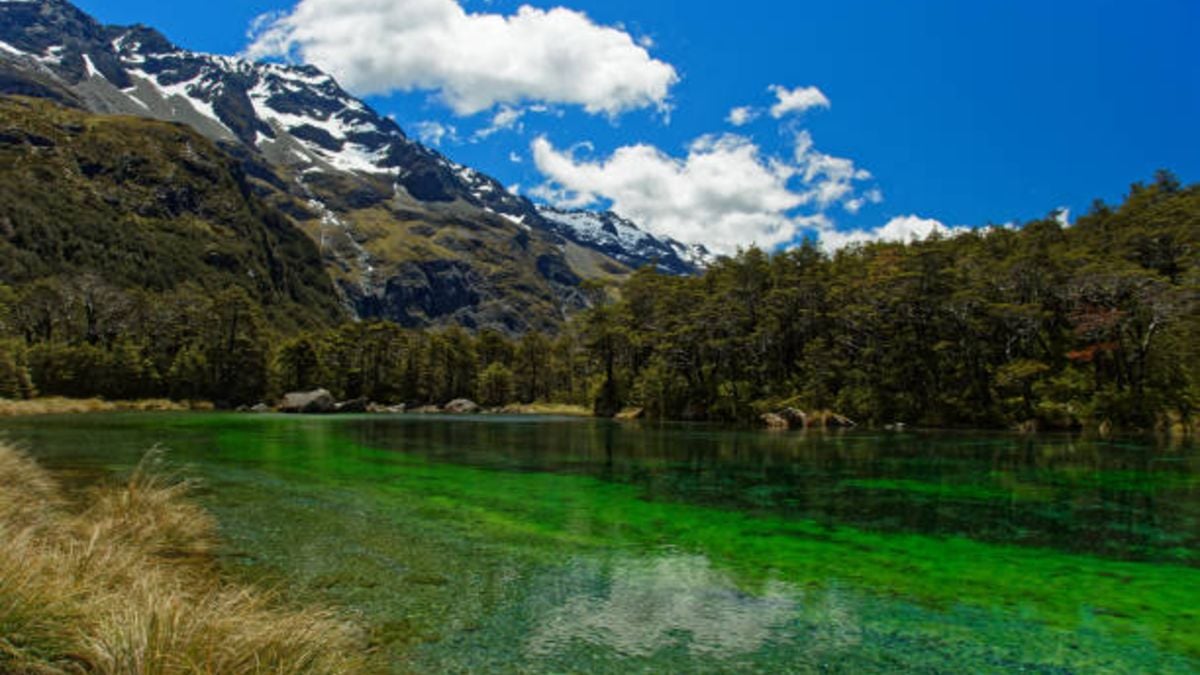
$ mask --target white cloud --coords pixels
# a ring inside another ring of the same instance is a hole
[[[246,54],[253,58],[286,57],[312,63],[332,73],[344,86],[360,95],[419,90],[434,90],[459,115],[475,114],[502,104],[517,106],[531,102],[578,105],[590,113],[614,116],[633,109],[652,107],[667,111],[670,89],[680,78],[672,65],[652,57],[644,45],[622,29],[597,25],[586,14],[561,7],[545,10],[525,5],[510,15],[468,12],[455,0],[302,0],[289,12],[267,16],[257,21]]]
[[[843,206],[848,213],[856,214],[867,204],[878,204],[883,202],[883,195],[881,190],[877,188],[873,188],[865,193],[861,196],[850,199],[844,202]]]
[[[501,131],[510,130],[523,131],[521,121],[526,111],[520,108],[502,105],[494,115],[489,126],[478,130],[473,134],[473,139],[477,141],[485,139]]]
[[[971,228],[960,226],[948,226],[935,219],[924,218],[914,215],[894,218],[881,227],[869,230],[838,231],[829,224],[816,228],[823,248],[831,252],[853,245],[875,242],[890,242],[905,243],[927,239],[935,233],[944,236],[953,236],[970,231]]]
[[[516,164],[520,164],[524,162],[522,155],[512,150],[509,155],[509,161]]]
[[[778,101],[770,108],[770,114],[776,119],[780,119],[789,114],[801,114],[810,109],[818,107],[829,108],[832,102],[816,87],[798,87],[791,90],[779,85],[773,85],[768,89],[776,95]]]
[[[413,127],[419,139],[427,145],[436,146],[440,146],[443,140],[457,141],[457,129],[452,125],[447,125],[437,121],[423,121],[415,123]]]
[[[1071,216],[1071,208],[1063,206],[1058,208],[1054,213],[1054,218],[1062,227],[1067,228],[1072,227]]]
[[[732,109],[726,119],[732,126],[741,127],[755,120],[761,114],[757,110],[749,106],[743,106]]]
[[[816,151],[811,134],[806,130],[796,133],[794,154],[796,168],[802,172],[804,182],[810,186],[809,196],[823,209],[842,201],[851,212],[856,212],[863,204],[854,199],[855,182],[872,179],[870,172],[857,168],[852,160],[832,156]],[[878,189],[873,189],[865,195],[864,199],[873,200],[877,196],[882,201],[882,196]]]
[[[805,146],[795,162],[765,155],[751,139],[733,134],[702,136],[689,146],[686,157],[676,158],[646,143],[619,148],[605,160],[578,159],[574,150],[559,151],[544,136],[533,141],[532,152],[536,167],[548,180],[530,194],[565,207],[580,208],[610,200],[612,209],[656,234],[670,236],[687,243],[702,243],[723,254],[751,244],[769,248],[792,241],[802,229],[831,226],[820,210],[851,195],[854,181],[870,176],[849,162],[813,151],[811,137],[805,134],[797,141]],[[812,206],[816,212],[799,213],[802,206]]]

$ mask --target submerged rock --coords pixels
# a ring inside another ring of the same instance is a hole
[[[311,392],[294,392],[286,394],[279,406],[280,412],[295,414],[324,414],[336,412],[336,403],[332,395],[328,390],[319,389]]]

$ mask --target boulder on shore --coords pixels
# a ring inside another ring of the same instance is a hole
[[[279,412],[295,414],[328,414],[336,411],[336,402],[329,390],[320,389],[308,392],[294,392],[286,394],[279,406]]]
[[[828,428],[852,428],[857,426],[857,424],[846,416],[831,412],[825,416],[824,425]]]
[[[249,413],[260,414],[264,414],[272,412],[272,408],[264,403],[260,403],[249,409]]]
[[[807,429],[809,422],[809,415],[803,411],[789,406],[777,414],[787,422],[789,428],[794,429]]]
[[[443,411],[450,414],[478,414],[482,410],[479,405],[467,399],[458,399],[446,404]]]
[[[790,428],[790,426],[787,419],[780,415],[775,413],[765,413],[760,418],[761,422],[769,429],[774,430],[786,430]]]
[[[414,409],[410,411],[413,414],[439,414],[444,411],[436,405],[426,405]]]
[[[351,401],[340,402],[335,405],[335,412],[341,414],[359,414],[368,412],[369,401],[365,398],[350,400]]]
[[[616,415],[615,419],[619,421],[631,421],[640,420],[644,418],[646,414],[644,408],[626,408]]]
[[[390,406],[374,403],[370,403],[367,408],[367,412],[377,414],[402,414],[406,412],[406,405],[402,404]]]

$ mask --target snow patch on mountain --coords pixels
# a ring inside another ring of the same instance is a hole
[[[636,224],[611,212],[598,212],[578,210],[570,211],[540,205],[537,210],[541,216],[554,225],[554,229],[562,236],[576,242],[599,250],[631,267],[638,268],[654,263],[660,271],[672,274],[691,274],[712,263],[715,258],[702,246],[691,246],[669,238],[659,238],[639,228]]]

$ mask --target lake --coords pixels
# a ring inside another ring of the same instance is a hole
[[[766,433],[693,425],[632,425],[587,419],[394,416],[320,418],[210,414],[125,414],[0,420],[0,434],[24,446],[73,486],[125,473],[155,444],[169,449],[170,462],[201,482],[196,495],[219,519],[227,546],[221,560],[232,575],[284,589],[291,598],[343,606],[371,629],[372,638],[398,672],[879,672],[1200,672],[1200,447],[1165,446],[1142,440],[1098,441],[1065,436],[1028,437],[999,433]]]

